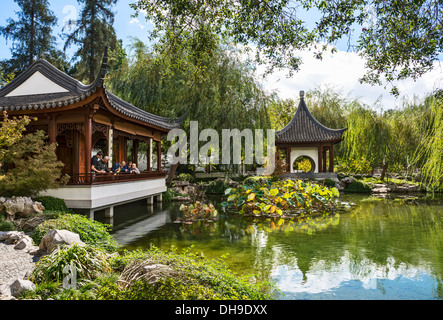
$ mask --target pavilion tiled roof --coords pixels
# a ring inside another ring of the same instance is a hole
[[[291,121],[282,129],[276,132],[276,142],[285,143],[298,143],[321,142],[330,142],[341,141],[343,134],[348,128],[340,129],[331,129],[326,127],[317,121],[312,115],[308,109],[304,100],[304,92],[300,91],[300,101],[296,112]]]
[[[94,82],[90,85],[86,85],[64,73],[45,60],[41,59],[36,60],[30,67],[5,86],[0,89],[0,111],[19,110],[46,109],[67,106],[81,101],[97,91],[97,88],[102,87],[110,105],[117,111],[127,116],[164,129],[170,130],[179,127],[182,122],[182,117],[174,120],[149,113],[121,99],[107,90],[105,87],[104,81],[107,71],[107,50],[106,48],[100,70]],[[57,85],[63,88],[65,92],[34,94],[7,96],[22,84],[37,71],[47,78],[51,80]]]

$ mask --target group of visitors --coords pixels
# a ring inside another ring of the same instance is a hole
[[[140,174],[140,171],[136,164],[129,160],[128,166],[125,161],[117,163],[110,169],[108,164],[110,157],[108,156],[103,156],[103,152],[99,151],[96,155],[91,158],[91,167],[92,173],[97,173],[101,174],[110,173],[118,174],[116,173],[136,174]]]

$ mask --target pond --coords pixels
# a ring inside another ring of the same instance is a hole
[[[265,220],[223,215],[215,222],[198,222],[191,225],[172,223],[179,215],[179,203],[155,204],[152,208],[141,201],[115,208],[113,234],[118,242],[126,249],[146,248],[152,245],[165,249],[190,247],[208,258],[219,258],[223,256],[230,269],[239,274],[254,274],[257,279],[273,281],[280,291],[276,299],[353,300],[357,299],[374,300],[404,299],[425,300],[441,300],[443,296],[443,203],[404,202],[397,199],[374,201],[368,201],[368,196],[354,195],[342,195],[342,200],[357,204],[347,211],[297,223],[282,219]],[[212,203],[217,203],[219,199],[212,199]]]

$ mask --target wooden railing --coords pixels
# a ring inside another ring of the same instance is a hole
[[[114,183],[135,181],[152,179],[161,178],[165,178],[168,172],[166,171],[145,171],[138,174],[127,174],[123,173],[115,174],[114,173],[98,174],[91,173],[87,174],[73,174],[70,179],[67,185],[94,185]]]

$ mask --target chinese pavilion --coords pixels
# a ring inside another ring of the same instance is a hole
[[[26,131],[44,130],[47,134],[50,143],[57,143],[56,151],[58,159],[65,164],[63,172],[71,177],[67,185],[55,190],[48,190],[42,194],[63,198],[69,208],[87,209],[92,213],[96,210],[138,199],[159,196],[166,190],[165,179],[167,172],[162,170],[161,155],[161,138],[171,130],[180,126],[181,118],[172,120],[149,113],[128,103],[105,89],[104,79],[107,72],[107,48],[98,75],[92,84],[86,85],[62,72],[45,60],[37,60],[29,68],[0,90],[0,111],[4,111],[13,116],[27,116],[37,119],[29,124]],[[97,175],[91,173],[91,157],[99,150],[111,158],[110,164],[125,161],[132,161],[138,164],[141,174]]]
[[[296,161],[302,157],[308,158],[311,164],[311,169],[308,174],[334,173],[334,145],[342,141],[344,132],[348,129],[331,129],[326,127],[317,121],[312,115],[308,109],[304,100],[304,92],[301,90],[299,105],[295,114],[290,122],[282,129],[276,132],[277,160],[281,160],[283,164],[283,172],[288,173],[297,173],[298,169],[294,169]]]

